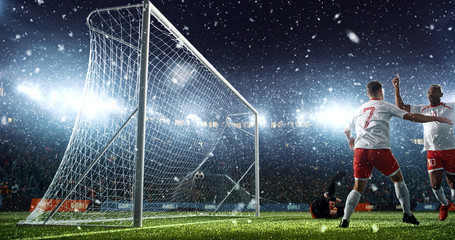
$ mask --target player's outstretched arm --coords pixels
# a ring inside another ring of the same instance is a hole
[[[397,107],[408,112],[410,112],[410,105],[405,105],[401,97],[399,85],[400,83],[399,77],[398,73],[396,77],[392,79],[392,82],[394,86],[395,90],[395,102]]]
[[[449,119],[444,117],[436,116],[427,116],[420,114],[416,114],[408,113],[403,116],[403,119],[415,122],[423,122],[421,123],[427,122],[438,121],[436,122],[446,123],[452,125],[453,125],[453,122]]]
[[[349,147],[351,150],[354,149],[355,138],[351,135],[351,132],[347,127],[344,131],[344,132],[346,136],[349,141]]]

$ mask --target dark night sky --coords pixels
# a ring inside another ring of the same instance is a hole
[[[306,113],[321,111],[321,105],[329,106],[342,105],[350,109],[356,108],[367,99],[364,90],[366,83],[372,80],[382,81],[386,91],[386,101],[393,102],[391,79],[397,73],[401,75],[403,99],[408,103],[426,103],[426,90],[431,83],[441,84],[446,91],[444,101],[455,101],[455,55],[454,51],[455,27],[455,5],[453,1],[337,1],[333,0],[307,1],[194,1],[187,0],[168,1],[151,1],[226,78],[254,106],[270,121],[294,121],[298,111]],[[1,117],[26,118],[27,114],[39,112],[59,120],[62,113],[68,116],[66,123],[70,127],[74,122],[75,112],[56,113],[17,90],[20,84],[35,84],[46,94],[51,89],[61,91],[72,90],[76,95],[82,93],[88,63],[89,45],[88,29],[85,23],[87,16],[93,9],[137,3],[126,1],[58,1],[44,0],[32,1],[0,0],[0,84],[3,89]],[[337,127],[337,136],[342,138],[341,127]],[[420,137],[420,133],[414,134],[410,138]],[[419,130],[421,125],[414,124]]]

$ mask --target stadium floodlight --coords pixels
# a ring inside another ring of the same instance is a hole
[[[258,120],[260,126],[266,126],[267,122],[266,117],[263,115],[259,115]]]
[[[143,219],[163,217],[214,215],[259,215],[259,174],[258,113],[236,90],[202,55],[149,1],[145,0],[143,4],[109,8],[93,11],[86,20],[90,30],[90,59],[81,107],[69,142],[61,163],[50,186],[29,217],[19,224],[48,225],[97,225],[130,226],[141,227]],[[244,127],[250,116],[254,116],[255,127]],[[187,125],[187,121],[204,122],[198,128]],[[97,114],[96,120],[89,116],[86,112]],[[100,107],[90,108],[97,103]]]
[[[38,87],[35,86],[35,87],[24,85],[19,85],[18,87],[18,91],[24,93],[30,97],[31,98],[35,100],[36,100],[40,101],[44,99],[44,97]]]
[[[328,108],[323,108],[318,110],[316,114],[311,116],[310,118],[316,122],[323,125],[324,126],[332,127],[336,128],[345,127],[354,114],[354,111],[350,109],[345,108],[336,104]]]
[[[265,127],[267,123],[267,119],[265,115],[261,114],[259,114],[258,118],[258,122],[260,127]],[[257,117],[254,116],[250,116],[249,120],[254,127],[255,122],[255,118]]]
[[[305,119],[305,113],[298,109],[296,111],[296,117],[297,121],[304,121]]]
[[[106,116],[113,113],[121,110],[121,108],[114,99],[110,99],[106,97],[100,97],[96,94],[92,93],[90,95],[86,95],[83,99],[67,99],[72,102],[73,106],[78,106],[77,109],[80,109],[81,113],[85,114],[88,117],[93,118],[102,116]]]
[[[42,105],[54,109],[57,114],[68,109],[75,111],[80,111],[92,119],[102,115],[107,115],[116,112],[122,111],[122,109],[114,99],[110,98],[104,94],[90,93],[86,93],[83,99],[70,90],[63,93],[60,93],[56,91],[52,91],[47,95],[39,90],[39,88],[30,86],[20,85],[18,87],[18,91],[25,94],[33,100]]]

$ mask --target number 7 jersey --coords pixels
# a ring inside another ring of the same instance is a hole
[[[378,99],[371,99],[370,101],[362,105],[357,111],[353,117],[347,128],[352,131],[355,130],[356,134],[355,144],[354,148],[373,149],[390,149],[390,129],[389,122],[392,116],[402,118],[407,112],[398,108],[396,106]]]

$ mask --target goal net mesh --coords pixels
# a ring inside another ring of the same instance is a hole
[[[152,14],[150,24],[150,31],[144,172],[143,218],[209,215],[253,215],[255,206],[254,197],[254,149],[255,145],[253,112],[183,43]],[[84,99],[69,142],[61,163],[50,186],[31,214],[23,223],[28,224],[106,224],[131,225],[133,216],[137,130],[137,114],[139,86],[141,31],[143,7],[139,5],[93,11],[87,20],[90,30],[90,57],[84,92]]]

